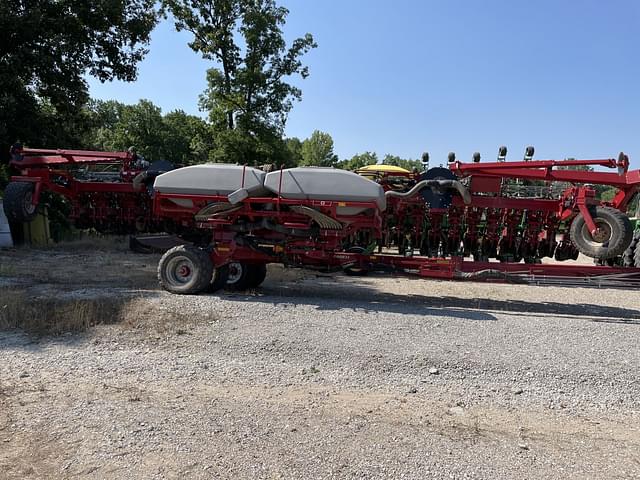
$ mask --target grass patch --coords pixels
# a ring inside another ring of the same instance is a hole
[[[22,329],[30,333],[39,334],[57,334],[84,331],[93,325],[119,322],[121,318],[123,307],[127,302],[116,298],[86,299],[64,299],[32,298],[24,290],[1,290],[0,295],[0,329]]]
[[[16,276],[17,272],[17,270],[14,265],[6,264],[0,264],[0,277],[9,277]]]
[[[129,251],[129,240],[128,236],[120,235],[105,235],[97,233],[83,231],[79,233],[77,237],[73,239],[51,244],[44,248],[51,248],[59,250],[84,251],[105,251],[124,252]]]
[[[121,323],[125,328],[146,333],[165,335],[180,335],[189,334],[199,325],[216,321],[217,317],[213,313],[195,316],[181,312],[179,306],[166,307],[141,297],[133,298],[109,297],[74,299],[32,298],[25,289],[0,289],[0,330],[21,329],[34,335],[57,335],[65,333],[83,332],[96,325]]]

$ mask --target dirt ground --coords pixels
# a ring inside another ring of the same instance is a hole
[[[270,266],[266,282],[254,291],[177,297],[158,290],[155,273],[158,256],[131,254],[122,246],[107,245],[95,251],[84,244],[43,250],[20,249],[0,251],[0,398],[0,478],[416,478],[640,478],[640,292],[624,290],[443,282],[391,276],[345,277]],[[22,315],[28,331],[14,327]]]

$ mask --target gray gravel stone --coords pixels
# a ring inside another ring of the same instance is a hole
[[[123,478],[305,478],[463,478],[486,479],[537,478],[639,478],[637,454],[640,449],[640,317],[638,292],[425,281],[391,277],[329,277],[272,267],[265,284],[254,292],[177,297],[155,290],[154,281],[133,295],[130,307],[150,313],[143,322],[127,322],[95,327],[86,333],[55,337],[33,337],[20,332],[0,330],[0,478]],[[447,374],[434,378],[430,365],[439,365]],[[57,286],[40,284],[39,291],[55,294]],[[87,279],[81,291],[100,289]],[[106,283],[102,292],[117,285]],[[78,259],[69,253],[67,263]]]

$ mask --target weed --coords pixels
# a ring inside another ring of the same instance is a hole
[[[7,329],[21,328],[28,332],[38,334],[56,334],[83,331],[93,325],[104,323],[113,323],[119,321],[124,301],[114,298],[86,299],[76,299],[70,300],[34,298],[28,295],[26,291],[14,289],[12,290],[0,290],[0,329]]]

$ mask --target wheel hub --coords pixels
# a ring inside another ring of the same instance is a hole
[[[186,265],[181,265],[178,270],[178,276],[182,278],[185,278],[191,275],[191,269]]]
[[[605,228],[598,227],[596,231],[592,236],[593,240],[599,243],[603,243],[610,239],[611,233],[609,229]]]
[[[610,225],[606,222],[600,219],[594,219],[596,226],[596,230],[593,234],[589,232],[584,237],[590,243],[597,245],[601,245],[607,243],[611,238],[612,230]],[[584,229],[589,230],[585,223]]]
[[[179,256],[171,259],[167,266],[167,275],[169,282],[175,285],[184,285],[192,280],[194,273],[194,266],[190,259],[186,257]]]
[[[238,282],[242,276],[243,270],[242,264],[237,262],[233,262],[229,264],[229,273],[227,283],[232,284]]]

